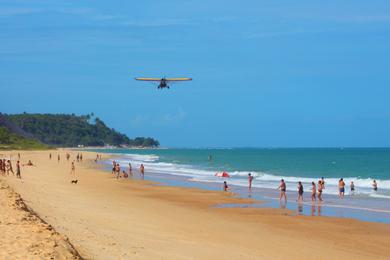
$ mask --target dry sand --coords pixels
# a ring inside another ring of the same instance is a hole
[[[390,225],[386,224],[362,222],[358,220],[321,217],[292,216],[289,211],[276,209],[215,208],[213,206],[220,203],[236,203],[244,201],[233,197],[228,193],[176,187],[158,186],[146,181],[117,179],[110,174],[97,168],[93,160],[96,154],[83,152],[84,162],[76,164],[76,171],[79,181],[78,185],[70,184],[70,162],[64,161],[66,151],[52,151],[53,159],[48,159],[48,151],[42,152],[21,152],[23,164],[30,158],[37,167],[22,167],[23,182],[13,177],[0,177],[0,179],[10,185],[43,220],[51,225],[60,233],[67,236],[82,257],[90,259],[278,259],[286,258],[295,259],[390,259]],[[35,238],[31,235],[30,241],[28,237],[33,230],[19,231],[15,229],[6,231],[9,237],[3,242],[9,251],[17,251],[16,238],[21,233],[30,244]],[[2,218],[14,218],[21,229],[23,225],[12,212]],[[57,163],[57,153],[61,154],[61,162]],[[77,152],[71,151],[73,159]],[[22,251],[27,255],[32,253],[28,251]],[[7,228],[1,224],[2,229]]]

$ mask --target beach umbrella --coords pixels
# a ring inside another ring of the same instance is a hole
[[[214,175],[218,177],[228,178],[231,176],[225,171],[223,172],[218,172]]]

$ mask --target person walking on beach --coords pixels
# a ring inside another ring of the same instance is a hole
[[[49,160],[53,159],[52,158],[52,154],[50,152],[49,156]]]
[[[58,160],[58,164],[60,161],[60,154],[59,153],[57,158]]]
[[[140,166],[140,172],[143,179],[144,177],[144,166],[142,163]]]
[[[121,169],[119,163],[117,163],[115,167],[116,178],[118,179],[120,176],[120,171]]]
[[[355,191],[355,188],[354,183],[355,182],[351,181],[350,186],[351,194],[353,195]]]
[[[298,183],[298,196],[297,201],[299,202],[303,202],[303,193],[304,191],[303,186],[300,180]]]
[[[21,172],[20,165],[20,161],[17,161],[16,166],[16,177],[20,179],[21,179]]]
[[[343,198],[345,193],[345,181],[344,183],[343,179],[342,177],[339,181],[339,186],[338,184],[339,188],[339,197]]]
[[[115,171],[116,167],[116,161],[115,160],[111,163],[113,163],[112,174],[115,174],[116,170]]]
[[[373,185],[373,190],[376,191],[378,190],[378,188],[376,180],[374,178],[373,182],[372,187]]]
[[[8,160],[8,172],[11,172],[14,177],[14,173],[11,160]]]
[[[252,185],[253,177],[250,172],[248,175],[249,189],[251,190]]]
[[[287,202],[286,191],[286,184],[284,180],[285,179],[281,179],[280,185],[279,185],[278,189],[280,189],[280,199],[279,197],[280,201],[283,197],[286,203]]]
[[[74,161],[72,161],[71,166],[71,173],[70,171],[71,177],[71,184],[77,184],[78,182],[77,178],[76,177],[75,165]]]
[[[319,201],[323,201],[322,196],[322,192],[323,188],[322,187],[322,183],[320,179],[318,182],[318,188],[317,186],[318,190],[318,196],[317,196],[319,200]]]
[[[83,158],[83,156],[81,152],[80,154],[80,162],[82,162]]]
[[[315,183],[316,182],[312,182],[312,189],[311,198],[312,202],[315,202],[316,200],[316,193],[317,191]]]

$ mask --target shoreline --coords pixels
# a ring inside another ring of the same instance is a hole
[[[69,184],[70,163],[65,161],[48,160],[48,151],[24,151],[22,155],[22,161],[31,158],[38,167],[22,168],[23,183],[12,177],[3,177],[24,199],[27,205],[32,208],[59,232],[66,235],[83,257],[98,259],[116,258],[133,259],[167,258],[180,259],[191,257],[199,259],[209,259],[219,257],[228,249],[230,259],[281,258],[287,254],[292,258],[315,258],[319,252],[326,257],[343,257],[347,259],[359,259],[376,257],[383,258],[390,256],[390,225],[347,219],[322,217],[292,216],[290,211],[286,209],[258,208],[221,208],[213,207],[219,204],[240,203],[253,203],[253,200],[234,197],[232,193],[227,193],[189,188],[173,187],[152,183],[148,181],[116,179],[93,162],[96,153],[82,151],[85,158],[83,163],[76,163],[76,170],[80,183],[76,185]],[[74,159],[75,150],[57,150],[53,154],[69,152]],[[297,252],[296,248],[305,248],[305,250]]]
[[[299,215],[304,215],[309,216],[318,215],[332,217],[352,218],[364,221],[384,223],[390,223],[390,204],[388,204],[388,199],[373,197],[368,198],[357,194],[347,194],[344,198],[340,199],[338,195],[325,193],[323,202],[317,201],[313,203],[310,198],[310,192],[304,192],[304,202],[300,203],[293,199],[296,198],[296,192],[288,189],[287,192],[288,200],[287,204],[278,202],[279,191],[270,188],[260,187],[254,185],[249,192],[247,186],[232,184],[227,178],[229,185],[239,198],[251,198],[262,202],[262,206],[244,205],[236,205],[236,207],[251,207],[276,208],[287,208]],[[146,180],[156,181],[164,185],[179,187],[190,187],[216,191],[220,191],[224,179],[216,179],[207,181],[189,176],[175,173],[169,173],[165,170],[162,172],[158,170],[158,162],[155,166],[152,162],[144,161],[148,173],[145,177]],[[103,153],[112,157],[110,161],[102,162],[107,171],[111,171],[111,161],[114,160],[118,162],[126,168],[127,162],[132,162],[133,168],[137,168],[142,161],[137,160],[139,155],[135,154],[136,158],[132,155],[117,153]],[[149,164],[154,167],[149,168]],[[231,205],[226,206],[231,208]]]

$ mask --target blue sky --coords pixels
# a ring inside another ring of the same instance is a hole
[[[38,1],[0,0],[0,89],[2,93],[0,111],[7,113],[33,112],[68,113],[84,114],[93,112],[114,128],[131,136],[151,136],[159,139],[163,146],[189,147],[212,146],[306,147],[321,146],[390,146],[390,73],[390,1],[277,1],[203,1],[178,0],[152,1]],[[173,86],[170,90],[159,91],[151,84],[133,81],[136,76],[165,76],[189,76],[195,78],[193,82]]]

